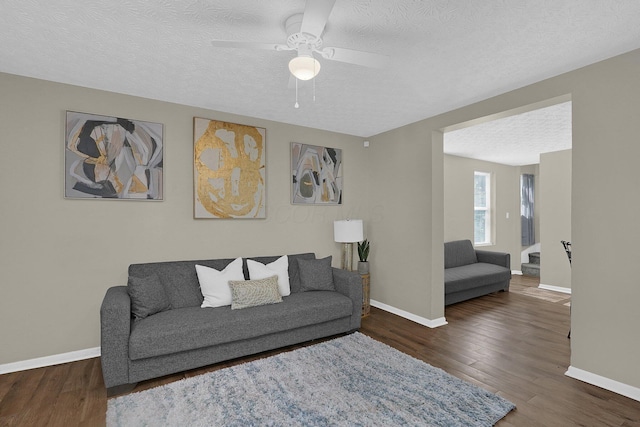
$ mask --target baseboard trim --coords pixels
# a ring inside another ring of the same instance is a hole
[[[407,319],[422,325],[430,328],[434,328],[446,325],[448,323],[444,317],[436,319],[428,319],[388,305],[371,299],[370,304],[375,307]]]
[[[566,294],[571,294],[572,292],[571,288],[563,287],[556,286],[543,284],[542,283],[537,286],[541,289],[549,290],[557,292],[565,293]]]
[[[86,349],[54,355],[21,361],[0,365],[0,374],[4,374],[55,365],[87,359],[100,356],[101,352],[99,347]]]
[[[640,401],[640,388],[628,385],[596,374],[571,366],[568,369],[565,373],[566,376],[588,383],[624,396],[637,401]]]
[[[522,271],[518,270],[513,270],[511,271],[512,275],[523,275]]]

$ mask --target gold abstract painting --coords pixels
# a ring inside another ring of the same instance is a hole
[[[266,132],[264,128],[199,118],[194,118],[194,218],[266,218],[265,195],[265,140]]]

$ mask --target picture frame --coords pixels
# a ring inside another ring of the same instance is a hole
[[[194,117],[194,218],[199,219],[208,218],[231,219],[266,219],[266,129],[258,127],[202,118]]]
[[[306,205],[341,205],[343,197],[343,170],[342,149],[304,144],[296,142],[291,142],[291,203]]]
[[[145,200],[162,201],[164,196],[163,169],[164,154],[163,125],[158,123],[80,112],[66,111],[64,170],[65,170],[64,197],[70,199]]]

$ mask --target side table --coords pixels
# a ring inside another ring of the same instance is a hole
[[[370,313],[370,274],[361,274],[363,290],[363,298],[362,313],[362,317],[367,317]]]

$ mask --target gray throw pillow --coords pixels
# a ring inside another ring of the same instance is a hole
[[[153,275],[141,278],[129,276],[127,289],[131,300],[131,309],[134,316],[138,321],[156,313],[170,309],[171,305],[161,282],[157,275]]]
[[[335,289],[333,278],[333,273],[331,265],[332,257],[331,256],[324,258],[311,260],[299,259],[297,260],[298,264],[301,284],[301,292],[311,291],[326,290],[334,291]]]
[[[278,276],[274,275],[267,278],[243,281],[229,281],[232,298],[231,305],[231,309],[240,309],[257,306],[282,302],[282,298],[279,292],[278,285]]]

